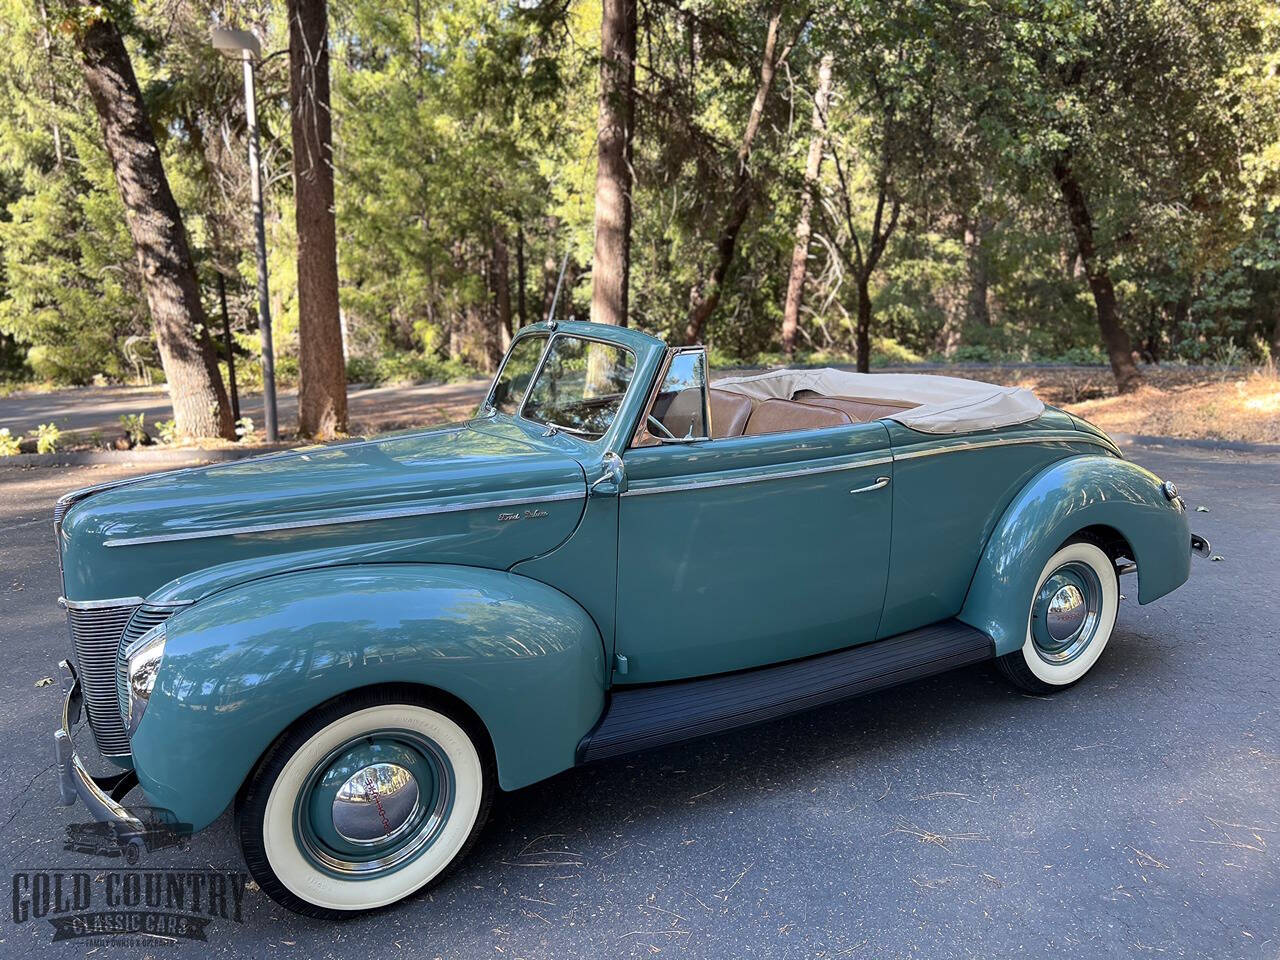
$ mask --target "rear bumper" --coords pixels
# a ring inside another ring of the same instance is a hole
[[[74,805],[79,798],[95,821],[115,824],[121,837],[141,837],[145,831],[143,824],[118,801],[137,784],[136,773],[129,771],[109,777],[97,778],[90,774],[77,754],[71,736],[71,728],[79,719],[82,707],[80,684],[73,668],[65,659],[59,666],[64,697],[60,727],[54,733],[55,756],[59,777],[59,788],[63,805]]]

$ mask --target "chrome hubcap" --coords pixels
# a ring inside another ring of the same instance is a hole
[[[356,844],[374,844],[387,842],[397,836],[409,825],[418,806],[419,792],[417,781],[410,771],[394,763],[375,763],[361,769],[340,787],[332,805],[332,817],[334,829],[340,837]]]
[[[1087,605],[1082,591],[1072,583],[1059,588],[1053,595],[1048,606],[1046,616],[1046,627],[1049,634],[1055,641],[1063,642],[1078,632],[1084,621],[1088,611]]]
[[[295,838],[301,851],[317,866],[336,876],[369,878],[397,871],[432,845],[448,822],[455,792],[454,771],[443,749],[431,739],[406,730],[382,730],[351,740],[330,753],[312,770],[299,793],[295,806]]]
[[[1102,587],[1097,575],[1090,565],[1073,561],[1055,570],[1042,584],[1033,606],[1031,622],[1031,634],[1036,654],[1046,662],[1057,665],[1067,663],[1079,656],[1088,646],[1097,633],[1102,607]]]

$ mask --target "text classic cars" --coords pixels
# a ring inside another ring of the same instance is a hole
[[[65,704],[56,742],[63,797],[130,838],[146,832],[125,794],[200,830],[231,806],[246,863],[263,891],[296,912],[332,917],[393,903],[439,878],[473,843],[496,789],[516,789],[576,765],[745,725],[986,659],[1020,688],[1046,693],[1073,685],[1099,660],[1117,620],[1119,575],[1137,572],[1137,600],[1150,603],[1186,581],[1193,551],[1205,552],[1174,486],[1124,459],[1103,432],[1021,390],[944,377],[789,369],[710,382],[703,348],[672,348],[637,330],[565,322],[520,330],[477,416],[463,423],[155,475],[81,490],[57,502],[55,527],[74,657],[63,664]],[[84,706],[98,750],[123,772],[94,779],[72,747],[71,730]]]

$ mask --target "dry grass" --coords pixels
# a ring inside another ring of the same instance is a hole
[[[1073,368],[1038,370],[1023,368],[986,367],[957,370],[955,375],[1027,387],[1045,401],[1068,410],[1108,432],[1274,444],[1280,444],[1280,377],[1274,367],[1249,371],[1172,367],[1144,367],[1144,385],[1133,394],[1117,395],[1109,368]]]
[[[1274,374],[1256,373],[1243,378],[1163,389],[1149,385],[1130,395],[1109,397],[1066,406],[1069,411],[1088,420],[1106,431],[1201,439],[1216,439],[1280,445],[1280,379]]]

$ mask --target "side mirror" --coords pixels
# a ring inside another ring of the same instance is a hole
[[[610,482],[620,489],[625,478],[625,471],[624,462],[618,454],[612,451],[608,451],[602,456],[602,474],[590,484],[590,489],[593,490],[602,483]]]

